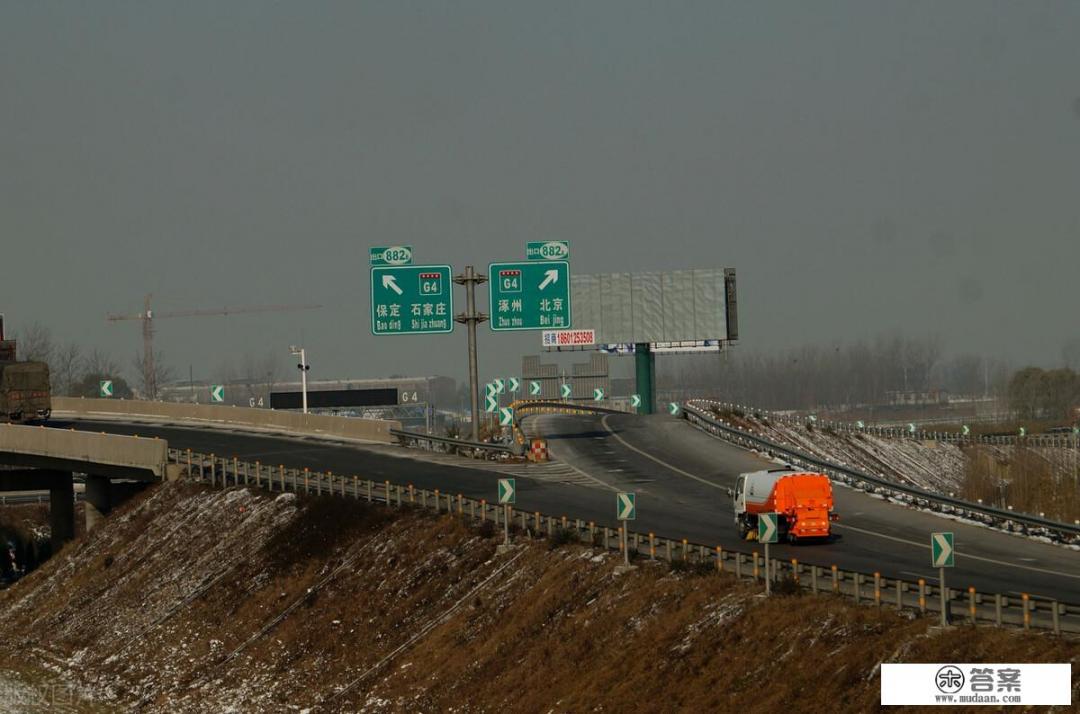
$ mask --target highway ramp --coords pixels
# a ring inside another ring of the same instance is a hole
[[[74,422],[76,428],[168,438],[170,446],[260,462],[396,482],[494,500],[497,480],[504,473],[518,477],[518,508],[590,520],[615,527],[615,491],[630,490],[638,492],[638,519],[631,528],[643,533],[745,550],[761,548],[755,543],[740,542],[734,528],[731,501],[726,492],[737,474],[776,463],[705,434],[684,421],[661,415],[538,415],[525,419],[525,432],[547,436],[552,455],[558,460],[553,466],[503,467],[444,455],[429,461],[423,452],[386,446],[344,445],[315,439],[265,436],[144,424]],[[886,577],[937,582],[937,571],[930,567],[929,533],[946,529],[956,533],[957,566],[947,573],[949,587],[1017,595],[1022,593],[1080,603],[1080,552],[959,522],[890,503],[838,485],[834,490],[841,521],[831,544],[775,545],[770,554],[822,566],[881,573]]]

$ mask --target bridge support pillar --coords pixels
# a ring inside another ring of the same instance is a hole
[[[641,414],[650,414],[655,412],[655,354],[651,352],[650,343],[636,343],[634,352],[635,362],[636,392],[641,396],[641,405],[637,411]]]
[[[50,515],[51,545],[53,554],[58,552],[64,544],[74,538],[74,493],[72,477],[71,473],[60,472],[51,474],[51,482],[49,486],[50,500]]]
[[[94,475],[87,475],[85,486],[85,523],[87,533],[93,531],[104,517],[108,514],[112,506],[112,488],[110,480],[106,477]]]

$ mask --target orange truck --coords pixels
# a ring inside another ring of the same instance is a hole
[[[830,480],[825,474],[795,471],[788,467],[784,468],[740,474],[733,492],[735,520],[741,539],[756,537],[759,513],[778,513],[779,538],[787,538],[791,543],[808,539],[828,539],[830,535],[830,523],[839,519],[833,511],[834,505]]]

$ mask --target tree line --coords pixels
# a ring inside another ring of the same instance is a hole
[[[1014,373],[1008,383],[1007,394],[1010,409],[1020,418],[1033,419],[1073,420],[1077,417],[1075,410],[1080,408],[1080,374],[1069,368],[1046,370],[1036,367],[1027,367]]]

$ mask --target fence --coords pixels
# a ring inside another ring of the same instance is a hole
[[[170,461],[181,466],[188,479],[215,487],[253,486],[273,492],[288,492],[351,498],[398,508],[412,506],[502,527],[506,512],[514,529],[545,537],[567,534],[608,551],[622,551],[622,531],[577,518],[524,511],[455,494],[344,475],[252,463],[184,450],[169,450]],[[927,614],[940,613],[941,589],[923,580],[911,581],[840,569],[835,565],[812,564],[773,558],[766,562],[758,551],[747,552],[629,531],[626,539],[631,559],[659,560],[731,575],[740,579],[786,581],[813,593],[830,593],[864,603]],[[1015,596],[947,588],[944,604],[952,620],[1062,632],[1080,632],[1080,606],[1023,595]]]

